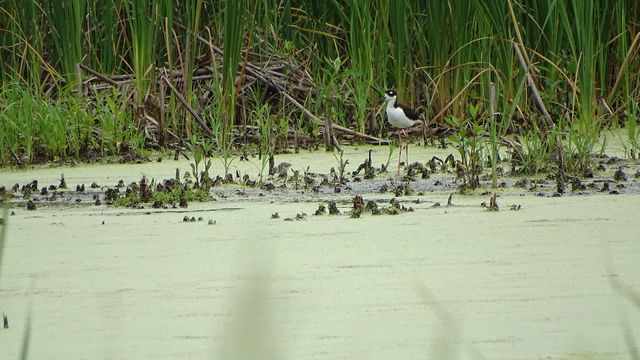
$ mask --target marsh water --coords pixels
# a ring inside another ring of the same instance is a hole
[[[638,179],[631,177],[615,194],[600,191],[553,196],[553,184],[533,191],[509,185],[497,190],[500,211],[488,211],[483,205],[491,196],[482,190],[460,196],[456,177],[447,174],[409,184],[413,191],[396,199],[410,210],[394,216],[365,214],[355,219],[348,215],[354,193],[383,205],[396,195],[379,190],[402,182],[391,171],[370,182],[348,182],[338,193],[334,187],[315,192],[291,185],[271,191],[251,190],[237,184],[213,188],[211,202],[190,202],[188,208],[130,208],[101,205],[68,191],[67,201],[27,210],[20,199],[13,200],[0,272],[0,311],[8,315],[9,329],[0,330],[2,359],[18,358],[25,328],[30,318],[30,359],[231,359],[447,359],[462,358],[513,359],[630,358],[627,340],[640,332],[640,313],[613,282],[637,292],[640,288],[640,241]],[[175,170],[190,171],[189,161],[165,159],[159,163],[0,170],[0,185],[24,184],[37,179],[40,185],[57,184],[63,172],[69,188],[95,182],[100,188],[123,182],[174,177]],[[276,162],[290,162],[292,170],[326,173],[339,162],[330,152],[277,155]],[[347,171],[353,171],[371,153],[374,166],[387,162],[387,147],[346,148]],[[424,162],[435,155],[443,157],[452,150],[411,147],[410,160]],[[260,167],[258,159],[233,162],[231,171],[257,178]],[[319,205],[336,201],[340,215],[313,215]],[[222,173],[222,164],[214,158],[212,174]],[[392,156],[390,170],[394,170],[397,153]]]

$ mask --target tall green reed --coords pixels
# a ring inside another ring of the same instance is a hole
[[[601,26],[605,20],[596,13],[603,8],[596,8],[596,3],[591,1],[583,2],[574,0],[566,4],[561,2],[560,7],[561,20],[565,33],[565,37],[576,60],[571,62],[569,71],[574,72],[579,88],[579,93],[574,92],[574,97],[577,107],[575,114],[567,128],[569,142],[564,144],[567,164],[572,170],[579,170],[590,166],[591,154],[597,144],[600,128],[600,123],[597,119],[596,98],[598,53],[604,50],[604,44],[599,44]]]
[[[193,106],[196,102],[193,96],[193,83],[192,78],[198,45],[197,37],[199,32],[201,15],[203,3],[203,0],[188,0],[185,2],[186,14],[186,29],[185,37],[183,85],[184,85],[185,99]],[[189,114],[186,114],[185,125],[185,131],[187,136],[191,136],[191,118]]]
[[[245,0],[226,0],[225,4],[224,23],[224,46],[222,83],[221,116],[218,118],[223,122],[218,128],[221,133],[219,146],[223,148],[227,148],[229,144],[228,136],[234,123],[236,99],[236,82],[239,62],[240,63],[244,32],[245,12]]]
[[[43,54],[46,23],[42,8],[35,2],[28,2],[6,2],[0,5],[0,16],[6,19],[5,28],[0,27],[0,65],[2,69],[0,73],[0,80],[11,82],[18,78],[38,88],[42,86],[43,69],[55,78],[59,78],[58,72],[45,61]]]
[[[131,61],[129,65],[135,75],[136,91],[136,97],[138,106],[142,105],[145,95],[150,91],[155,74],[155,66],[157,42],[157,32],[161,28],[160,17],[160,1],[148,0],[138,0],[134,1],[125,1],[127,17],[128,29],[131,40]]]
[[[392,40],[391,50],[393,71],[395,88],[398,89],[398,96],[403,98],[407,92],[407,87],[411,80],[413,72],[412,49],[410,43],[410,39],[409,26],[405,20],[412,10],[409,2],[405,0],[390,1],[389,8],[389,21],[391,33],[388,40]]]
[[[448,27],[449,12],[447,3],[442,1],[431,1],[424,3],[417,2],[415,6],[421,6],[414,18],[416,21],[416,40],[415,44],[416,48],[421,49],[417,53],[417,62],[420,67],[421,73],[426,74],[421,78],[431,90],[431,104],[434,108],[436,112],[444,108],[447,102],[451,97],[450,84],[445,78],[449,60],[450,48],[447,31]]]
[[[82,0],[50,0],[44,2],[48,5],[46,13],[51,30],[51,36],[55,51],[59,60],[59,67],[68,85],[72,87],[76,85],[76,64],[82,63],[84,35],[83,28],[84,19],[86,12],[86,2]]]
[[[121,37],[121,21],[120,14],[124,4],[124,0],[104,0],[102,1],[88,2],[87,7],[86,25],[87,31],[87,51],[89,55],[86,59],[90,67],[104,74],[114,74],[121,69],[122,62],[121,53],[124,47],[123,40]]]
[[[350,48],[349,51],[351,62],[350,76],[351,80],[349,84],[355,108],[355,117],[358,130],[365,131],[365,127],[366,113],[369,108],[370,91],[370,87],[373,83],[375,58],[374,57],[375,42],[374,31],[374,22],[377,20],[369,1],[353,1],[350,10],[351,15],[349,20],[350,32],[349,44]]]

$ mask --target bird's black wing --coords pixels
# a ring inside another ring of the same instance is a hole
[[[419,120],[420,116],[415,110],[410,107],[406,105],[402,104],[396,102],[395,107],[400,107],[404,112],[407,117],[412,120]]]

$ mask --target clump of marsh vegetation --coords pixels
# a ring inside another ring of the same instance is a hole
[[[514,175],[554,174],[560,191],[568,176],[598,170],[597,155],[603,152],[602,130],[625,127],[621,140],[627,157],[637,159],[640,148],[638,120],[640,77],[638,18],[640,6],[636,1],[596,2],[589,1],[516,3],[511,1],[423,2],[368,0],[330,2],[319,8],[313,1],[190,0],[182,4],[166,1],[113,1],[90,3],[74,0],[40,0],[0,4],[8,28],[0,34],[0,165],[20,165],[51,161],[90,161],[115,155],[124,161],[144,161],[149,151],[206,147],[205,155],[220,157],[228,177],[233,162],[248,153],[259,154],[261,174],[275,171],[275,154],[289,149],[316,148],[324,141],[328,149],[340,149],[341,142],[387,144],[392,131],[376,102],[376,88],[395,87],[401,100],[425,112],[425,123],[408,132],[426,144],[453,145],[458,157],[451,165],[467,188],[478,188],[484,169],[490,169],[492,187],[497,187],[498,163],[509,160]],[[194,171],[199,185],[207,173],[207,160],[198,160]],[[339,177],[344,177],[345,163],[337,159]]]

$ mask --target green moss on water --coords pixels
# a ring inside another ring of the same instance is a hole
[[[135,207],[147,204],[151,204],[155,207],[173,206],[177,205],[185,207],[188,202],[196,201],[200,202],[210,200],[209,192],[203,189],[187,187],[186,189],[179,187],[173,189],[170,191],[161,191],[153,190],[147,200],[143,199],[143,195],[138,191],[132,191],[124,196],[117,199],[113,204],[114,206],[129,207]]]

